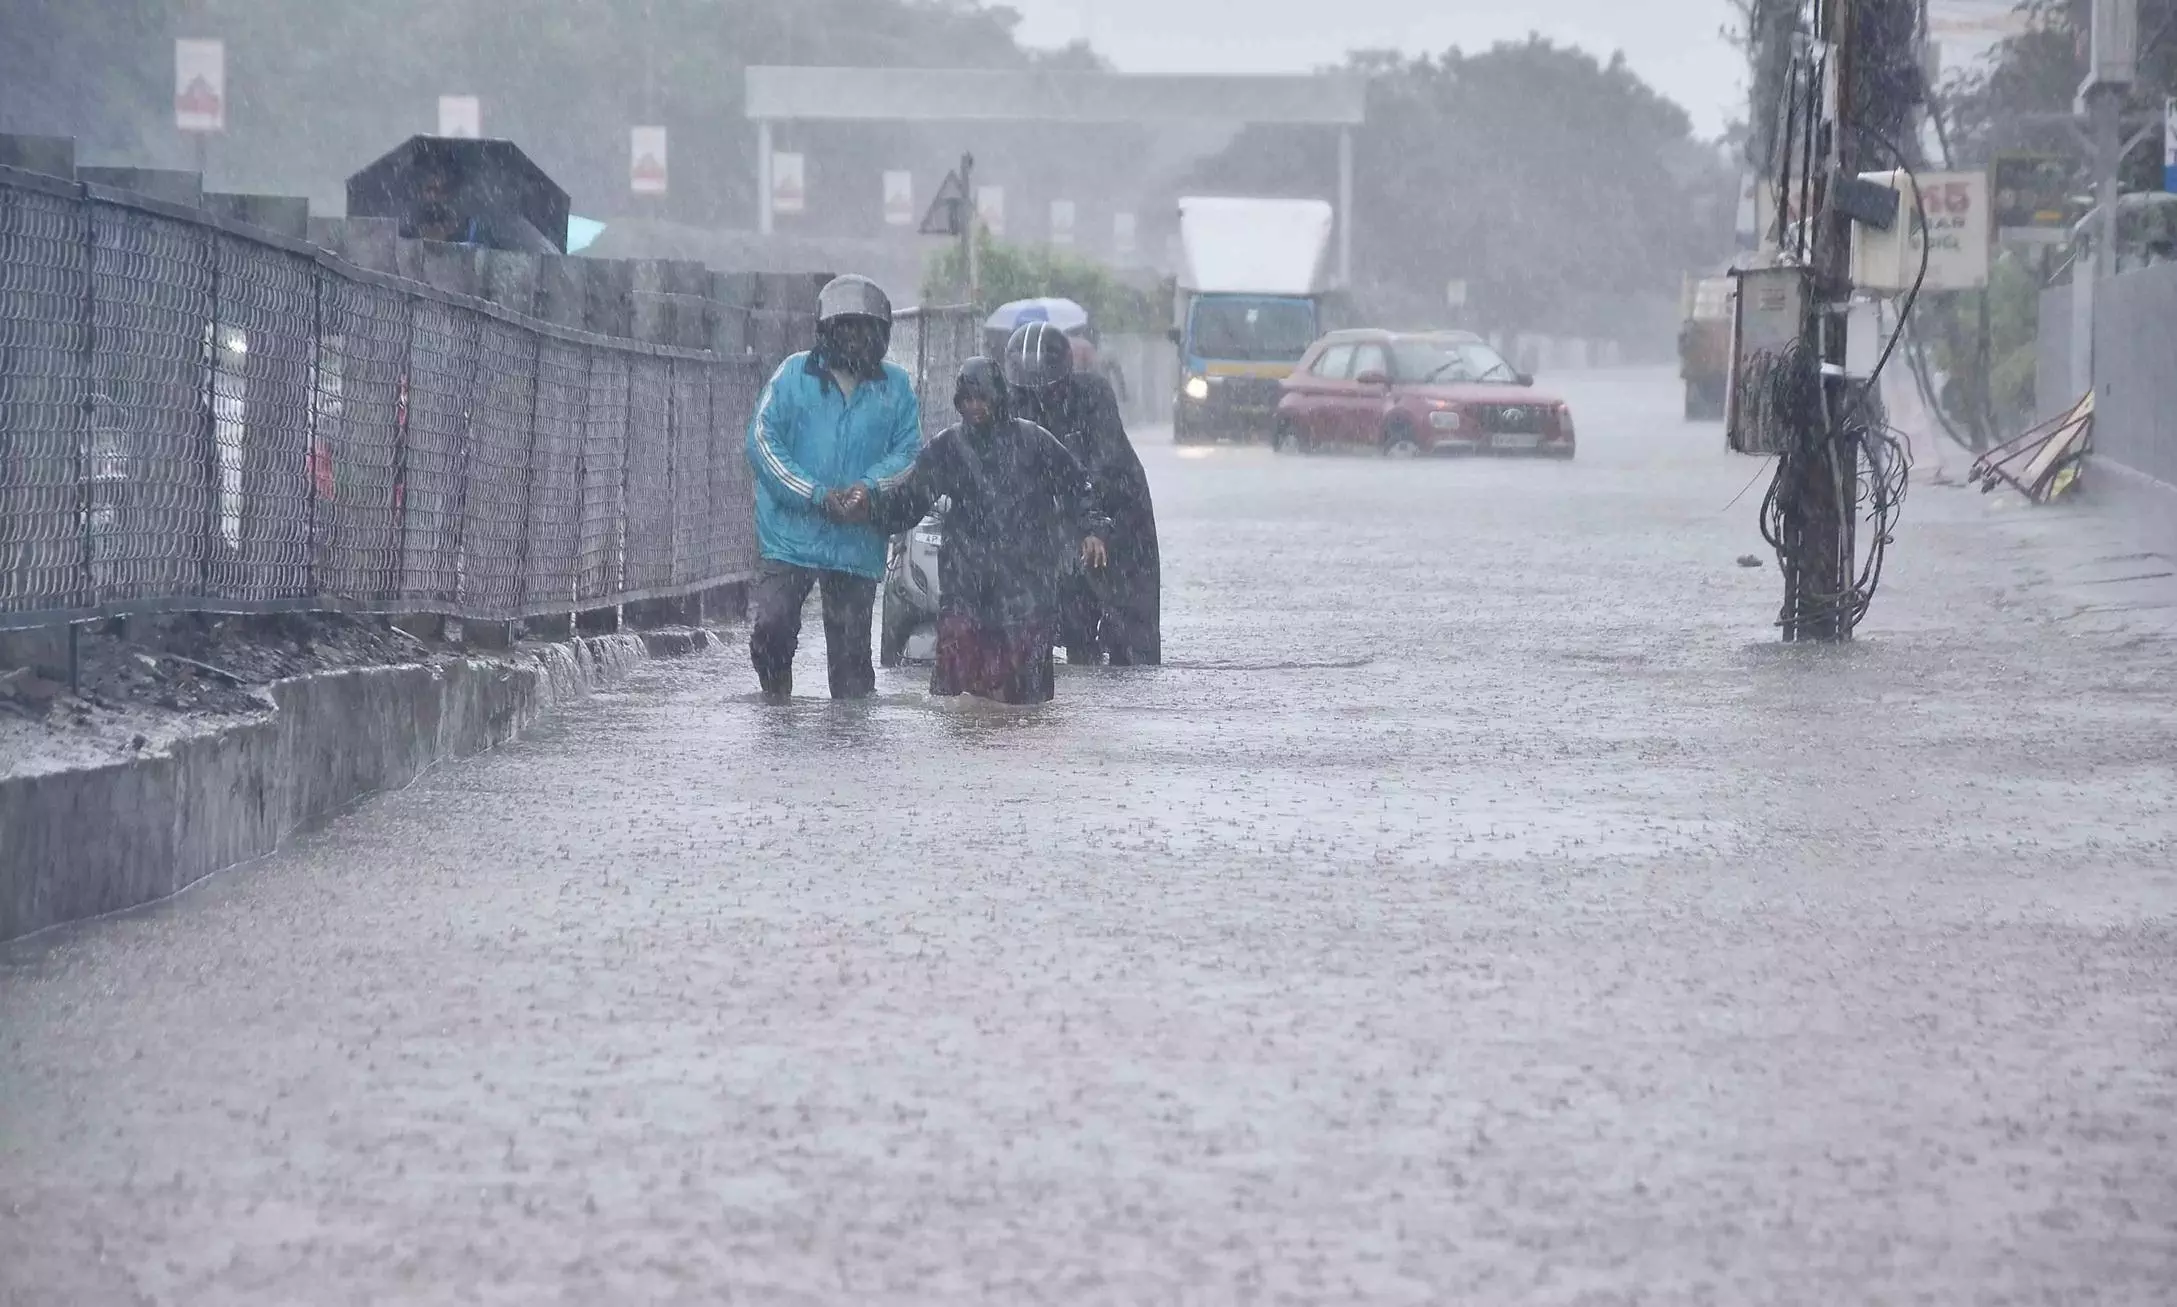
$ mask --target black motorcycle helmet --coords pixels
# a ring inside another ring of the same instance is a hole
[[[873,280],[856,274],[834,278],[819,291],[817,310],[817,352],[823,365],[867,380],[883,377],[883,364],[890,345],[894,313],[889,298]]]
[[[982,398],[990,405],[992,427],[1000,426],[1011,420],[1007,388],[997,364],[987,357],[976,356],[966,360],[959,371],[955,390],[954,403],[957,411],[965,399]]]
[[[1073,345],[1064,333],[1048,322],[1031,322],[1018,327],[1007,343],[1004,370],[1006,383],[1017,390],[1040,399],[1073,377]]]

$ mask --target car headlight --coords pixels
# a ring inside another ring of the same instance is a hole
[[[1202,376],[1195,376],[1188,379],[1184,387],[1184,394],[1190,399],[1197,401],[1206,400],[1210,393],[1210,385],[1208,379]]]
[[[1459,431],[1464,423],[1459,411],[1446,409],[1431,412],[1428,420],[1433,429],[1441,431]]]

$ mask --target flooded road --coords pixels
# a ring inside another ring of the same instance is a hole
[[[2145,571],[2074,513],[2012,521],[1975,492],[1921,485],[1861,644],[1782,650],[1771,631],[1780,582],[1755,529],[1758,468],[1677,419],[1674,377],[1645,372],[1563,377],[1584,441],[1575,464],[1301,459],[1140,439],[1165,531],[1167,668],[1061,673],[1057,705],[1030,711],[931,703],[920,671],[884,673],[878,703],[760,708],[743,653],[653,668],[496,755],[439,772],[161,908],[0,949],[0,1303],[1516,1303],[2167,1302],[2177,1269],[2177,666],[2153,597],[2109,604],[2101,581]],[[823,684],[815,622],[798,680]]]

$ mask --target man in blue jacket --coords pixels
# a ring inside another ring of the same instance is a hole
[[[832,698],[861,699],[875,692],[871,616],[886,561],[886,542],[869,523],[870,491],[880,482],[904,472],[921,448],[919,405],[908,372],[886,362],[893,312],[885,293],[866,277],[846,276],[831,281],[819,294],[816,349],[786,359],[764,390],[747,436],[747,453],[755,475],[756,519],[762,562],[754,589],[751,655],[764,696],[776,704],[790,700],[804,604],[813,586],[821,590]]]

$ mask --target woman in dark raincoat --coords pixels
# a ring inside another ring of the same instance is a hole
[[[1074,372],[1071,340],[1048,323],[1029,323],[1016,330],[1006,349],[1006,377],[1018,413],[1050,430],[1087,469],[1101,514],[1110,521],[1109,566],[1098,573],[1071,572],[1062,588],[1062,639],[1071,663],[1109,662],[1112,666],[1155,665],[1161,662],[1160,557],[1155,516],[1146,474],[1125,430],[1114,390],[1102,377]]]
[[[872,522],[881,532],[895,533],[919,523],[940,496],[950,498],[940,559],[937,661],[931,691],[938,695],[968,694],[1013,704],[1048,702],[1054,695],[1052,654],[1059,618],[1058,582],[1062,569],[1076,553],[1091,572],[1105,567],[1107,525],[1094,510],[1088,478],[1078,461],[1048,431],[1012,417],[999,368],[988,359],[976,358],[962,366],[954,400],[963,420],[931,440],[905,474],[878,483],[868,502]]]

